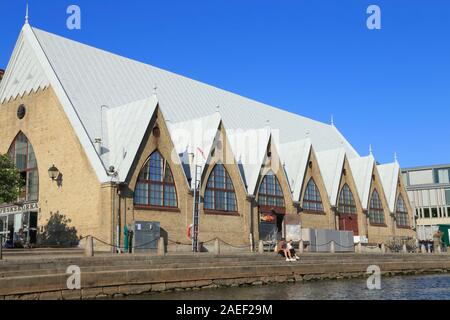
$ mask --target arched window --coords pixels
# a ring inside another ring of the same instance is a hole
[[[346,183],[341,191],[339,198],[338,211],[342,214],[356,214],[356,206],[352,192],[351,192],[349,187]]]
[[[311,178],[308,183],[306,188],[305,193],[303,200],[303,209],[307,211],[322,212],[323,212],[323,204],[321,198],[320,193],[313,179],[314,178]]]
[[[228,173],[222,164],[216,164],[209,177],[206,188],[204,200],[204,207],[206,210],[210,210],[232,212],[236,212],[237,210],[235,191],[230,177]]]
[[[278,180],[274,173],[271,170],[264,178],[261,183],[259,188],[258,199],[258,204],[262,206],[271,206],[283,208],[284,206],[284,197]]]
[[[149,159],[142,169],[139,175],[135,191],[134,200],[135,205],[142,206],[169,207],[173,208],[177,207],[177,198],[174,180],[169,164],[161,155],[157,150],[151,154]]]
[[[10,157],[14,163],[20,174],[24,183],[24,188],[22,189],[18,201],[34,201],[38,200],[39,181],[38,174],[37,163],[33,147],[25,135],[21,131],[14,140],[8,152]]]
[[[376,189],[372,192],[372,196],[370,200],[369,211],[369,219],[370,223],[375,224],[383,224],[385,223],[383,206],[382,205],[379,195]]]
[[[396,222],[397,226],[402,227],[409,227],[408,214],[408,212],[403,198],[402,195],[399,195],[397,200],[396,209]]]

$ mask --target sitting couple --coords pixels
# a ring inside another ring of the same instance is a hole
[[[289,239],[288,243],[283,237],[278,244],[277,247],[277,253],[286,258],[286,261],[295,261],[300,259],[297,255],[293,246],[293,241]]]

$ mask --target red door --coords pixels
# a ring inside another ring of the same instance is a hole
[[[346,231],[353,231],[354,235],[357,236],[358,234],[358,224],[357,215],[353,214],[341,214],[339,217],[339,230]]]

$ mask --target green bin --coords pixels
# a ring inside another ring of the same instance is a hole
[[[443,234],[442,239],[442,243],[446,246],[444,247],[449,247],[450,245],[450,239],[449,235],[450,225],[448,224],[444,224],[446,225],[439,225],[439,229],[442,233]]]

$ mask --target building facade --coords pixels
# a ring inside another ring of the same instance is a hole
[[[407,190],[415,216],[415,224],[418,240],[433,240],[433,236],[439,228],[439,225],[450,225],[450,164],[445,165],[426,166],[402,169],[403,180],[406,186]]]
[[[413,238],[411,207],[400,174],[399,163],[377,165],[372,154],[362,158],[333,124],[320,123],[145,64],[128,59],[25,25],[21,32],[0,86],[0,154],[10,154],[25,181],[25,186],[18,202],[0,205],[0,231],[25,230],[30,241],[39,241],[39,236],[51,216],[58,213],[69,217],[79,236],[92,235],[109,244],[122,244],[124,226],[137,221],[160,222],[161,233],[169,247],[188,246],[194,211],[198,208],[200,242],[218,238],[236,248],[254,246],[260,239],[268,240],[283,236],[295,238],[301,235],[301,228],[352,231],[359,241],[371,243],[386,243],[396,237]]]

